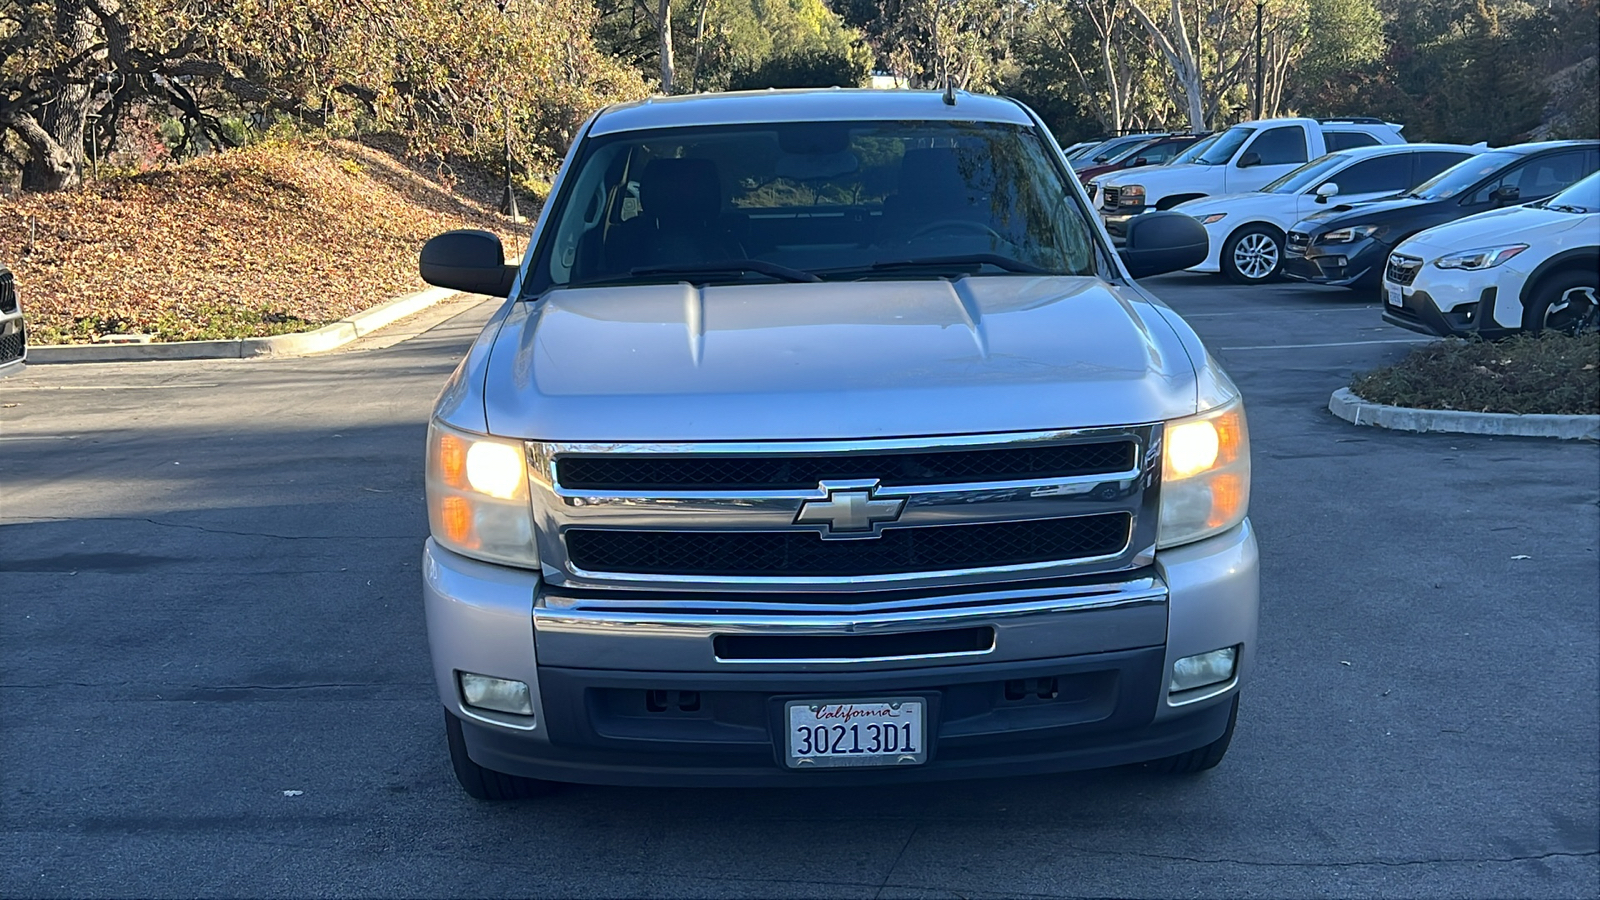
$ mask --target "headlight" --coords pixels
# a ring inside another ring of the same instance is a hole
[[[539,559],[533,531],[524,446],[520,443],[464,432],[434,422],[429,425],[425,481],[431,533],[435,541],[449,550],[483,560],[527,567],[537,567]]]
[[[1140,206],[1144,205],[1146,193],[1145,188],[1140,184],[1121,186],[1119,197],[1119,206]]]
[[[1237,400],[1201,415],[1166,423],[1163,441],[1163,478],[1161,488],[1161,509],[1157,543],[1162,548],[1189,543],[1227,530],[1242,521],[1247,513],[1251,475],[1248,433],[1242,402]]]
[[[1435,266],[1442,269],[1454,269],[1477,270],[1496,267],[1529,248],[1527,244],[1514,244],[1471,250],[1442,257],[1434,262]]]
[[[1214,213],[1201,217],[1199,220],[1202,225],[1210,225],[1220,221],[1226,217],[1227,213]]]
[[[1382,230],[1381,226],[1373,225],[1359,226],[1342,228],[1327,232],[1319,238],[1317,242],[1325,244],[1336,243],[1347,243],[1377,235]]]

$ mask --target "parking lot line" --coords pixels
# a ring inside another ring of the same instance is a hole
[[[1359,346],[1368,345],[1399,344],[1413,344],[1430,343],[1432,339],[1419,337],[1410,338],[1341,342],[1269,345],[1236,346],[1218,348],[1223,351],[1277,350]]]
[[[1197,318],[1228,317],[1244,315],[1256,315],[1263,312],[1287,312],[1319,314],[1330,312],[1369,312],[1382,308],[1378,305],[1354,307],[1310,308],[1298,306],[1278,306],[1254,307],[1226,312],[1192,313],[1182,314],[1185,319]]]

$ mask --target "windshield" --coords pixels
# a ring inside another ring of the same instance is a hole
[[[1309,161],[1261,188],[1262,192],[1285,194],[1300,193],[1311,185],[1319,182],[1327,175],[1342,166],[1350,158],[1342,153],[1330,153]]]
[[[1169,161],[1167,165],[1176,165],[1192,163],[1220,139],[1221,133],[1202,138]]]
[[[1557,194],[1543,204],[1547,208],[1568,212],[1589,214],[1600,212],[1600,173],[1595,173]]]
[[[1221,165],[1227,163],[1238,149],[1254,132],[1255,128],[1236,126],[1221,134],[1214,144],[1194,160],[1199,165]]]
[[[1521,158],[1520,154],[1501,152],[1489,152],[1468,159],[1440,173],[1409,192],[1408,196],[1431,200],[1440,200],[1450,198],[1472,187],[1491,174]]]
[[[587,140],[552,206],[524,294],[537,295],[554,286],[645,283],[726,283],[1021,273],[1084,275],[1098,270],[1088,213],[1077,207],[1048,148],[1031,128],[998,123],[852,121],[692,127],[626,132]]]

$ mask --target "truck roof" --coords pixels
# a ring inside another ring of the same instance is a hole
[[[775,122],[889,120],[983,121],[1025,125],[1034,124],[1023,106],[1004,97],[955,91],[956,104],[945,104],[943,92],[829,88],[774,90],[655,97],[608,107],[599,114],[588,132],[593,135],[668,127]]]

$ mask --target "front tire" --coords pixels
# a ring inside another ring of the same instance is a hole
[[[1225,241],[1220,254],[1221,269],[1227,278],[1234,283],[1250,285],[1261,284],[1277,279],[1282,268],[1284,239],[1282,234],[1270,226],[1252,225],[1239,229]]]
[[[1531,298],[1524,310],[1522,324],[1525,331],[1536,334],[1548,331],[1577,334],[1600,330],[1600,277],[1595,271],[1572,270],[1557,273],[1540,282],[1531,294]]]
[[[479,765],[470,759],[466,747],[461,720],[445,710],[445,726],[452,766],[458,782],[467,794],[477,800],[492,801],[525,800],[547,795],[555,788],[553,783],[499,772]]]
[[[1235,728],[1240,697],[1236,694],[1233,700],[1226,729],[1218,739],[1197,749],[1146,763],[1148,769],[1161,774],[1181,775],[1196,774],[1213,768],[1220,763],[1228,751]]]

